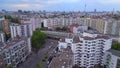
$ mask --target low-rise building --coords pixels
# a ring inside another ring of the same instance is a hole
[[[73,54],[71,48],[72,47],[67,47],[66,49],[62,49],[62,50],[58,56],[54,57],[53,58],[49,66],[47,67],[50,68],[72,68],[73,64]]]

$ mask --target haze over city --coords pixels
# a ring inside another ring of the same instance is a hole
[[[113,9],[117,11],[118,10],[120,9],[120,0],[33,0],[35,1],[31,0],[0,0],[0,6],[1,4],[0,9],[3,10],[1,9],[10,10],[19,10],[17,9],[26,10],[32,10],[36,11],[40,10],[55,11],[84,11],[85,9],[85,5],[86,7],[86,11],[94,11],[92,10],[97,9],[99,11],[113,11]]]
[[[120,68],[120,0],[0,0],[0,68]]]

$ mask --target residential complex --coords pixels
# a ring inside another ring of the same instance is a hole
[[[80,68],[81,67],[86,67],[88,68],[96,66],[94,65],[98,65],[101,64],[99,65],[104,66],[104,58],[105,52],[111,48],[112,39],[105,35],[100,34],[98,31],[94,31],[90,30],[91,31],[86,31],[80,34],[74,35],[74,34],[69,36],[68,38],[62,39],[60,40],[58,46],[61,51],[61,48],[67,48],[65,47],[70,46],[72,50],[72,51],[74,54],[74,64],[78,64]]]
[[[106,34],[117,35],[118,37],[119,33],[118,31],[120,30],[120,20],[111,19],[107,19],[95,18],[87,18],[73,17],[66,17],[68,18],[64,17],[57,17],[55,18],[49,18],[44,20],[45,27],[52,28],[56,27],[69,26],[73,24],[84,25],[84,26],[88,26],[99,31],[101,33]]]
[[[111,50],[112,40],[116,39],[114,40],[120,41],[120,13],[116,14],[117,16],[118,14],[118,18],[114,18],[115,14],[114,14],[110,12],[56,12],[49,12],[41,11],[37,12],[31,11],[27,11],[22,12],[20,9],[18,12],[8,11],[10,12],[0,12],[0,68],[3,68],[7,66],[13,66],[13,68],[19,68],[19,64],[23,62],[24,65],[20,68],[27,68],[25,66],[31,64],[31,68],[35,68],[41,64],[42,68],[47,68],[45,67],[52,68],[73,68],[74,65],[78,65],[81,68],[97,68],[101,66],[101,67],[112,68],[120,68],[120,52],[112,49]],[[45,33],[49,39],[47,39],[44,49],[38,50],[38,53],[34,54],[34,52],[32,52],[31,43],[31,38],[33,34],[34,31],[39,28],[44,28],[45,27],[46,31],[42,30],[40,31]],[[14,21],[14,18],[18,20],[19,22],[20,23],[15,22],[11,22],[10,18],[9,20],[4,18],[5,15],[11,16]],[[7,35],[11,33],[11,38],[7,39]],[[62,28],[57,31],[56,27],[58,27]],[[68,29],[66,30],[62,29],[64,26]],[[57,46],[58,50],[55,50]],[[28,58],[26,62],[26,60],[27,56]],[[36,60],[35,61],[35,62],[32,61]]]

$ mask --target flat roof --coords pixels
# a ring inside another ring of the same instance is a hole
[[[109,52],[116,56],[120,57],[120,51],[111,49],[106,52]]]

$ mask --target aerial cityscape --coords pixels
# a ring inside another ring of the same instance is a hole
[[[0,0],[0,68],[120,68],[120,6],[120,0],[32,0]]]

